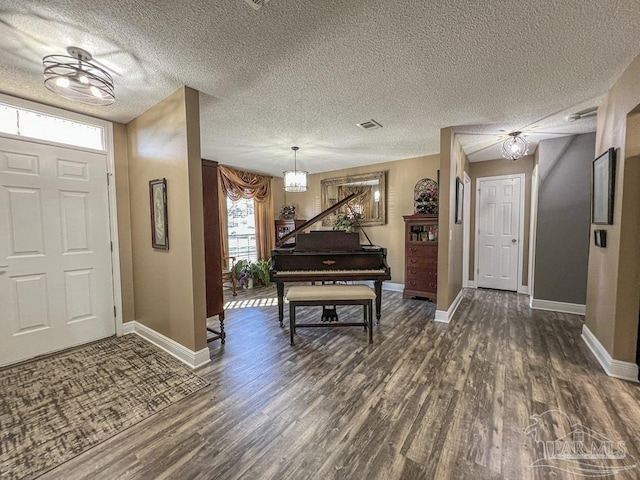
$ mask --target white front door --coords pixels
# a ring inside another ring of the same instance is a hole
[[[478,216],[479,220],[478,231],[478,264],[477,287],[516,291],[518,286],[519,231],[521,194],[521,180],[518,176],[513,178],[478,180],[479,193]]]
[[[106,155],[0,137],[0,366],[113,335],[115,329],[106,166]]]

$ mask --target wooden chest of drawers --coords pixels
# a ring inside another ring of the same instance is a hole
[[[403,293],[403,298],[419,297],[428,298],[435,301],[437,290],[437,262],[438,254],[437,231],[437,215],[418,215],[404,216],[405,224],[405,285]]]

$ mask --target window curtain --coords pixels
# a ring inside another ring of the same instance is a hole
[[[223,257],[228,257],[228,229],[226,197],[236,201],[242,198],[254,200],[254,215],[256,223],[256,242],[258,259],[268,259],[275,244],[275,221],[273,197],[271,191],[271,183],[272,177],[239,170],[229,167],[218,165],[220,221],[221,225],[220,232]]]

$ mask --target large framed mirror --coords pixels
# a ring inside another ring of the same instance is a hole
[[[361,195],[323,219],[322,226],[333,226],[339,214],[349,218],[356,215],[361,226],[382,225],[386,224],[386,171],[380,171],[371,173],[332,178],[321,180],[321,194],[322,210],[327,209],[352,193],[360,193]]]

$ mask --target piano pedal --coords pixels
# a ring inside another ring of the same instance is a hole
[[[324,306],[323,305],[323,310],[321,318],[321,322],[336,322],[338,321],[338,317],[337,310],[334,306],[334,308],[328,308]]]

